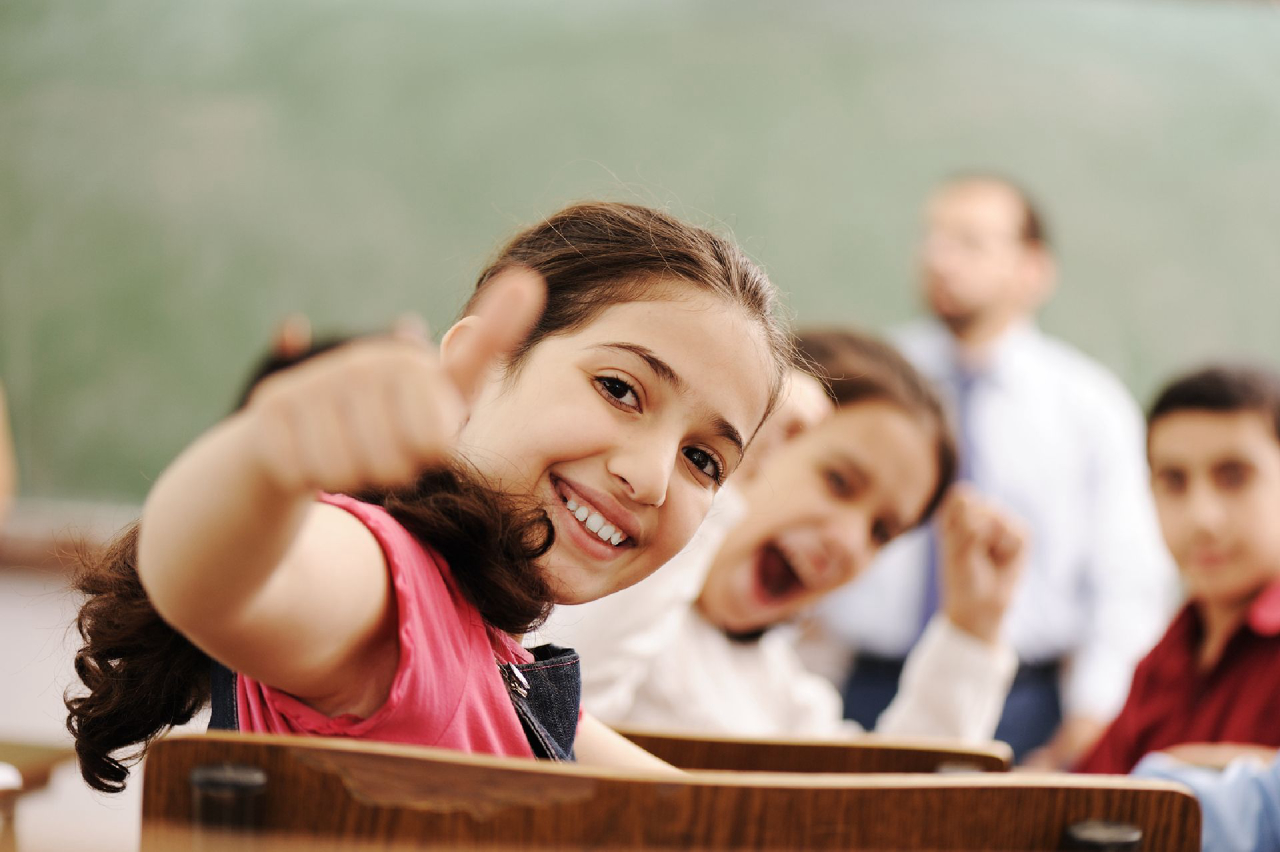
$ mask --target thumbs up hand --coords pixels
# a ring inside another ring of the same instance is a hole
[[[441,463],[451,452],[471,405],[494,367],[501,365],[523,342],[540,317],[545,298],[543,279],[527,269],[512,269],[494,278],[444,361],[435,347],[418,335],[400,330],[394,336],[351,343],[266,379],[255,392],[244,414],[252,451],[262,473],[281,490],[297,493],[316,490],[345,491],[410,484],[425,470]]]

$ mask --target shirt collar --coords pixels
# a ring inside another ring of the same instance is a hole
[[[1040,331],[1032,318],[1015,321],[1000,337],[990,343],[984,353],[980,363],[966,365],[962,362],[959,344],[945,327],[935,320],[937,329],[944,335],[946,356],[951,380],[976,379],[997,384],[1006,384],[1016,382],[1023,368],[1029,361],[1029,351],[1040,337]]]
[[[1280,636],[1280,579],[1265,588],[1258,596],[1250,607],[1247,617],[1248,626],[1256,633],[1261,636],[1271,637]]]
[[[1243,622],[1236,631],[1247,628],[1257,635],[1265,637],[1273,637],[1280,636],[1280,578],[1264,588],[1250,606]],[[1189,601],[1176,619],[1171,631],[1180,630],[1186,632],[1188,637],[1198,637],[1203,625],[1199,610],[1195,603]],[[1194,643],[1199,638],[1188,638]]]

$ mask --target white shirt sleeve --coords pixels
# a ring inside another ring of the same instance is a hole
[[[875,733],[899,736],[931,736],[974,742],[989,741],[993,736],[1018,664],[1016,654],[1005,644],[990,645],[957,628],[942,614],[932,618],[917,645],[907,657],[896,697],[876,722]]]

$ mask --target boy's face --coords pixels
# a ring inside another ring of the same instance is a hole
[[[1148,441],[1153,491],[1166,544],[1177,562],[1191,600],[1227,606],[1247,603],[1254,594],[1280,575],[1280,442],[1267,418],[1257,412],[1180,411],[1159,418],[1151,428]]]

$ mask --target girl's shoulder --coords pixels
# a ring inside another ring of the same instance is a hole
[[[429,613],[429,619],[439,626],[475,629],[482,624],[478,613],[466,600],[457,586],[448,563],[429,543],[419,541],[383,507],[362,501],[348,495],[323,493],[318,498],[320,502],[346,511],[360,522],[375,539],[382,553],[396,597],[402,626],[406,619],[416,620]],[[450,613],[457,617],[457,624],[448,624]]]
[[[513,721],[515,734],[508,736],[510,707],[494,660],[524,662],[528,659],[506,635],[495,635],[453,581],[448,563],[430,544],[419,540],[385,508],[343,494],[320,494],[319,502],[350,514],[368,530],[381,549],[395,606],[398,659],[395,676],[383,707],[365,719],[319,720],[309,714],[294,721],[312,733],[434,744],[452,743],[454,735],[462,737],[454,746],[510,754],[508,746],[478,745],[506,730],[498,739],[524,742],[518,723]],[[502,723],[491,719],[495,707],[504,707]]]

